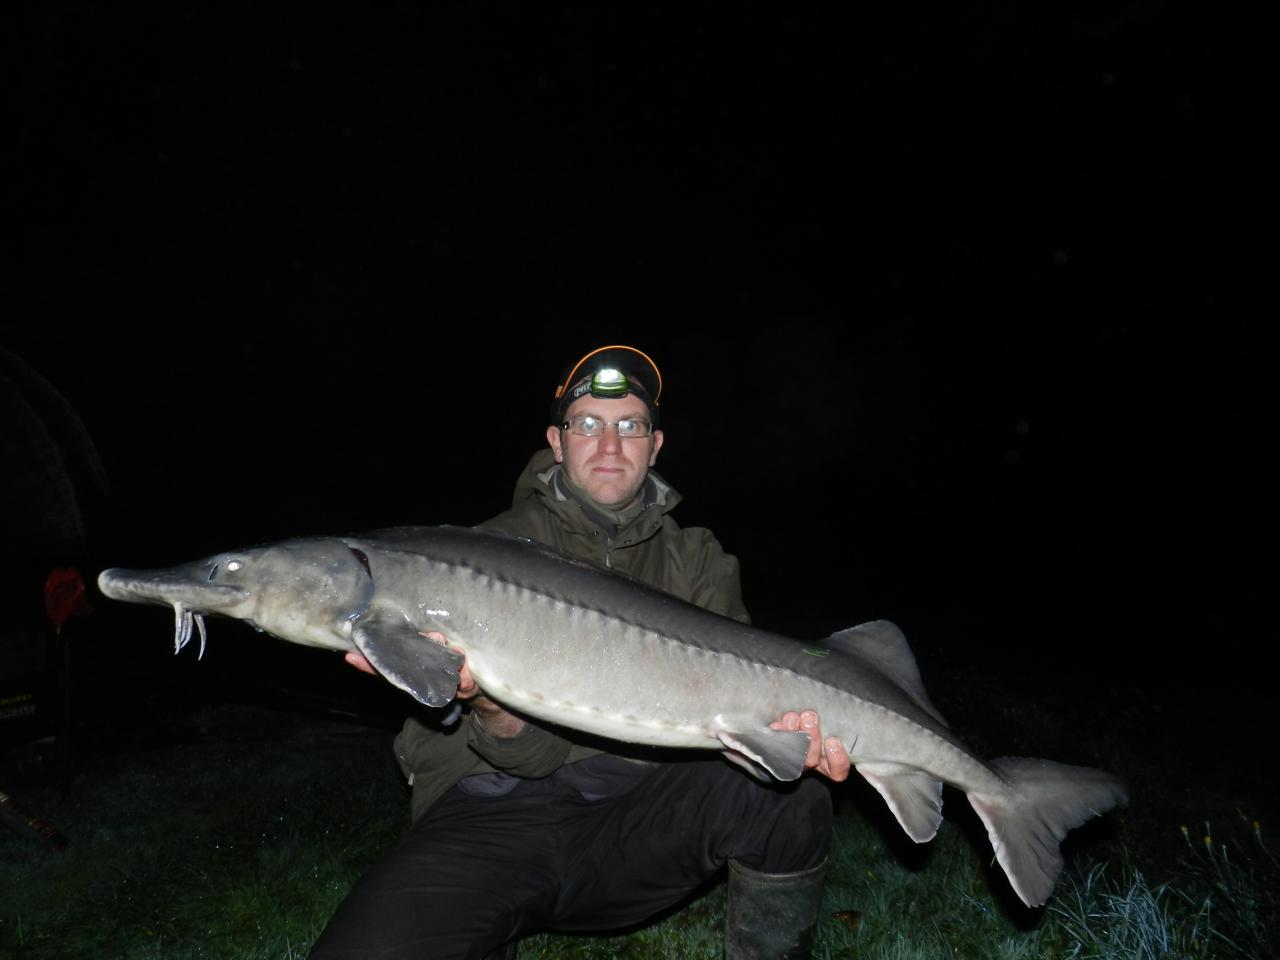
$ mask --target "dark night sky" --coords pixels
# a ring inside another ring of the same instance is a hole
[[[743,563],[748,604],[762,624],[808,636],[884,615],[903,623],[921,655],[960,646],[994,671],[1041,672],[1047,683],[1261,689],[1271,683],[1248,663],[1268,641],[1276,556],[1270,337],[1276,264],[1274,155],[1266,148],[1256,30],[1195,3],[1073,5],[1035,13],[1016,3],[858,11],[858,16],[692,6],[528,9],[499,4],[408,4],[327,8],[176,4],[123,12],[70,2],[33,9],[8,44],[19,165],[6,186],[6,220],[18,224],[18,279],[0,338],[74,404],[104,460],[112,498],[91,516],[92,561],[154,565],[275,537],[414,523],[475,523],[499,510],[540,434],[556,373],[588,348],[621,339],[652,352],[667,377],[665,474],[686,496],[681,522],[711,526]]]

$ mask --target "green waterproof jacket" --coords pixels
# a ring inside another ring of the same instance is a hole
[[[557,482],[560,469],[549,448],[534,455],[517,482],[511,508],[479,526],[539,541],[572,556],[601,563],[714,612],[750,622],[742,601],[738,563],[706,528],[681,528],[668,514],[682,500],[678,493],[651,469],[644,487],[644,510],[621,528],[585,507]],[[573,731],[549,729],[529,721],[516,737],[496,738],[474,722],[465,707],[457,722],[449,725],[410,717],[395,740],[396,757],[413,788],[412,813],[415,820],[445,792],[465,777],[498,772],[529,778],[546,777],[565,764],[602,752],[585,737],[575,741]]]

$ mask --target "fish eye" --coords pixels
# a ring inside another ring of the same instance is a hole
[[[243,565],[241,561],[237,560],[231,560],[227,562],[226,567],[228,571],[233,572],[238,571]]]

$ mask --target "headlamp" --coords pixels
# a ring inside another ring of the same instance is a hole
[[[662,391],[662,379],[656,365],[648,355],[635,348],[623,345],[611,345],[591,351],[566,371],[556,389],[551,412],[551,423],[557,424],[563,421],[565,411],[576,400],[588,394],[601,399],[619,399],[632,395],[642,400],[648,409],[653,426],[657,426],[659,397]]]
[[[630,391],[631,387],[630,380],[624,372],[615,368],[604,368],[596,372],[592,377],[590,383],[590,393],[597,398],[608,399],[615,399],[625,397]]]

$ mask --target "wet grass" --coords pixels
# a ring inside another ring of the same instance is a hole
[[[184,742],[89,760],[70,782],[29,792],[23,802],[58,827],[70,842],[65,853],[51,853],[10,832],[0,842],[0,954],[40,957],[301,957],[351,884],[406,823],[405,797],[382,733],[250,707],[222,705],[192,716],[193,736]]]
[[[0,828],[0,958],[302,958],[351,885],[408,828],[408,794],[389,751],[390,729],[248,703],[212,702],[201,705],[157,708],[163,716],[146,718],[149,734],[85,736],[77,763],[66,777],[26,776],[21,800],[65,833],[70,845],[59,854],[14,830]],[[1051,906],[1031,912],[1012,899],[980,828],[960,795],[947,790],[947,819],[934,842],[918,847],[906,840],[876,795],[860,781],[840,788],[834,851],[815,956],[887,958],[1234,957],[1261,960],[1274,956],[1280,872],[1258,825],[1226,806],[1234,798],[1215,778],[1203,794],[1188,791],[1184,771],[1134,747],[1121,726],[1077,721],[1068,737],[1044,723],[1045,705],[1023,706],[992,693],[973,703],[941,703],[954,721],[959,710],[976,749],[1016,753],[1022,749],[1123,770],[1138,782],[1133,807],[1081,828],[1067,841],[1068,871]],[[719,958],[724,892],[718,888],[655,924],[617,937],[537,935],[522,944],[521,958]]]

